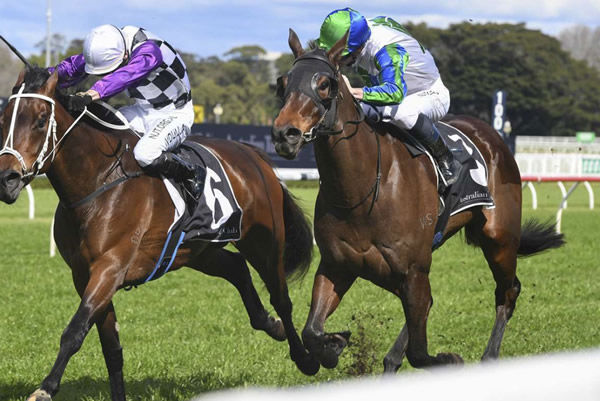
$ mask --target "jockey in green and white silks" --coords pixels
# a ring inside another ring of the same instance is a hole
[[[353,96],[359,100],[370,119],[386,121],[405,129],[428,148],[438,162],[444,183],[448,186],[454,183],[458,177],[460,165],[454,158],[433,124],[447,114],[450,103],[449,90],[444,86],[432,55],[399,24],[391,18],[382,16],[367,20],[358,12],[348,7],[331,12],[325,19],[321,27],[318,47],[328,50],[349,31],[347,46],[343,53],[342,63],[356,66],[365,79],[367,84],[361,88],[353,88],[347,83]]]

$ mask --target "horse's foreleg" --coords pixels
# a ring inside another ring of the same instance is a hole
[[[408,344],[408,329],[406,324],[405,324],[395,342],[390,350],[386,355],[383,362],[384,366],[384,373],[396,373],[401,366],[404,356],[405,356]]]
[[[324,333],[324,327],[325,321],[336,309],[344,295],[351,286],[357,277],[349,273],[343,274],[328,268],[321,262],[314,280],[311,307],[308,318],[302,333],[302,337],[305,345],[311,354],[315,356],[322,366],[329,368],[333,368],[337,365],[339,356],[346,345],[350,335],[350,332],[332,333]]]
[[[251,326],[255,329],[264,331],[273,338],[279,341],[284,341],[286,336],[282,321],[269,315],[264,307],[254,286],[252,280],[248,267],[244,258],[241,254],[231,252],[223,249],[219,249],[213,253],[207,258],[203,255],[200,261],[192,261],[189,265],[196,270],[212,276],[223,278],[232,284],[238,290],[250,319]]]
[[[270,294],[270,301],[281,320],[283,324],[289,345],[291,359],[295,362],[297,367],[306,375],[313,375],[317,373],[320,367],[318,361],[314,359],[312,355],[307,352],[297,332],[292,319],[292,303],[289,297],[288,289],[283,268],[283,261],[279,260],[280,268],[268,268],[259,272],[265,283]]]
[[[109,376],[111,391],[111,395],[112,401],[125,401],[125,390],[123,376],[123,356],[118,334],[118,325],[114,308],[113,303],[110,302],[104,313],[99,318],[97,322],[97,326],[103,353]]]
[[[416,368],[424,368],[437,365],[448,364],[459,364],[464,362],[459,355],[451,353],[441,353],[434,357],[429,354],[427,348],[426,326],[428,314],[432,303],[431,291],[428,273],[419,267],[414,267],[410,269],[405,278],[406,282],[400,287],[400,297],[402,301],[406,319],[406,323],[408,331],[408,345],[406,353],[408,359],[411,365]]]
[[[43,381],[39,389],[29,397],[27,401],[47,401],[58,392],[62,376],[69,360],[80,348],[92,325],[105,311],[122,279],[120,271],[111,272],[99,265],[91,269],[93,273],[83,293],[82,299],[76,312],[64,331],[61,337],[59,353],[50,373]]]

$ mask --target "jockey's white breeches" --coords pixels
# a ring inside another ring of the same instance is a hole
[[[419,114],[423,113],[433,121],[438,121],[446,115],[449,109],[450,103],[450,93],[439,77],[428,89],[411,94],[405,97],[402,103],[389,105],[375,106],[381,115],[384,121],[391,122],[403,128],[408,130],[412,129],[417,121]]]
[[[135,147],[133,151],[135,158],[142,167],[149,165],[165,151],[169,151],[174,149],[181,144],[190,133],[194,118],[194,112],[191,100],[178,110],[174,105],[169,105],[159,110],[136,104],[130,106],[126,106],[119,109],[128,121],[132,129],[143,135]]]

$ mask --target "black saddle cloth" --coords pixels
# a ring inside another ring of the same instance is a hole
[[[243,212],[235,197],[228,177],[217,157],[207,148],[196,142],[187,139],[176,152],[181,157],[192,164],[205,166],[206,174],[204,180],[204,190],[200,199],[191,199],[185,187],[186,184],[169,180],[184,201],[185,207],[182,215],[172,226],[169,231],[160,256],[151,274],[139,284],[159,278],[168,272],[180,246],[185,242],[198,240],[221,243],[224,245],[228,242],[240,239],[241,235],[241,224]]]
[[[183,184],[172,182],[184,199],[187,199],[185,212],[177,225],[185,232],[184,241],[191,240],[201,240],[215,242],[226,242],[238,240],[241,235],[241,226],[242,210],[238,203],[227,175],[220,162],[213,152],[204,146],[192,140],[186,140],[179,148],[177,152],[181,157],[192,164],[204,166],[205,171],[204,182],[204,188],[201,198],[191,202]]]
[[[443,122],[436,122],[435,125],[454,156],[463,166],[457,182],[450,187],[440,197],[441,209],[442,211],[437,220],[432,248],[436,249],[441,243],[444,230],[450,217],[460,212],[476,206],[481,206],[489,208],[494,208],[494,202],[488,188],[488,174],[487,165],[479,150],[467,136],[455,127]],[[384,126],[385,130],[404,143],[410,154],[414,157],[424,154],[428,155],[440,177],[439,169],[435,160],[424,146],[417,141],[407,132],[390,123],[377,123]],[[441,183],[438,177],[438,187]]]

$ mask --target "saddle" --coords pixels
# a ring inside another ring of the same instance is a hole
[[[195,177],[203,186],[202,195],[197,199],[191,197],[185,183],[163,178],[163,182],[170,196],[175,207],[175,213],[173,222],[166,234],[166,238],[161,255],[153,271],[148,277],[138,284],[159,278],[169,270],[177,252],[182,243],[196,240],[225,243],[237,240],[241,237],[241,224],[243,212],[236,198],[227,175],[219,160],[211,150],[192,139],[188,138],[173,153],[190,164],[203,166],[205,173],[204,177]],[[122,130],[129,130],[134,135],[139,135],[131,129],[125,117],[116,109],[104,102],[94,102],[87,111],[85,117],[87,123],[94,125],[99,129]]]
[[[439,198],[440,205],[432,247],[433,251],[440,246],[443,238],[443,233],[450,217],[465,210],[478,206],[489,208],[495,208],[493,199],[488,188],[488,171],[486,162],[480,152],[474,144],[466,135],[456,128],[442,121],[437,121],[435,125],[448,147],[452,151],[454,158],[462,164],[463,168],[456,183],[447,189]],[[431,162],[438,178],[438,189],[441,184],[439,168],[435,160],[425,147],[413,138],[409,133],[390,123],[380,121],[375,123],[368,120],[370,125],[379,130],[383,130],[398,139],[406,148],[413,158],[425,154]]]

